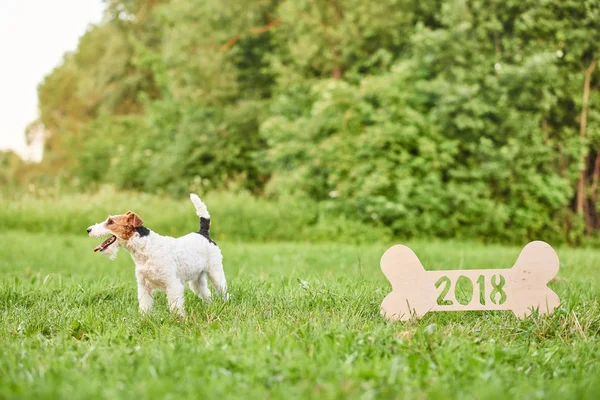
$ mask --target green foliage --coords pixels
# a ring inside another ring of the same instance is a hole
[[[362,78],[353,84],[335,80],[321,80],[300,90],[284,90],[273,100],[270,117],[261,126],[261,133],[267,140],[273,191],[302,191],[344,213],[381,221],[402,236],[420,235],[424,232],[443,237],[486,237],[523,241],[533,237],[554,241],[567,240],[567,235],[581,235],[582,231],[565,229],[569,218],[564,212],[569,207],[580,168],[579,159],[580,141],[571,122],[562,111],[570,83],[565,81],[563,62],[551,48],[537,45],[533,52],[529,42],[513,41],[506,25],[531,12],[531,6],[512,9],[506,15],[476,2],[455,7],[445,6],[440,29],[433,29],[417,23],[412,39],[410,59],[397,61],[387,73]],[[300,114],[289,104],[307,104]]]
[[[513,0],[492,4],[483,0],[463,1],[288,1],[264,0],[252,2],[209,0],[108,0],[105,20],[82,37],[78,49],[47,77],[39,89],[41,120],[49,132],[44,162],[49,173],[91,184],[108,183],[120,188],[180,196],[192,190],[250,190],[254,195],[271,197],[294,196],[319,203],[318,208],[343,220],[383,226],[400,236],[473,237],[519,243],[530,238],[576,243],[597,233],[600,225],[598,182],[600,178],[600,115],[596,103],[600,54],[600,8],[595,0],[554,2]]]
[[[16,184],[15,179],[19,170],[23,167],[23,162],[15,152],[9,151],[0,151],[0,186],[12,186]]]
[[[389,74],[366,78],[356,85],[333,80],[315,85],[310,89],[311,104],[304,115],[297,116],[287,105],[295,102],[295,92],[282,95],[274,113],[278,116],[266,120],[260,128],[269,145],[267,156],[273,176],[272,191],[300,191],[326,202],[332,207],[365,220],[380,220],[401,236],[421,235],[423,231],[449,237],[464,235],[509,238],[545,237],[549,240],[560,240],[558,213],[568,205],[570,193],[569,181],[553,169],[557,147],[555,142],[545,141],[535,115],[529,111],[505,110],[480,100],[470,101],[469,88],[419,79],[419,73],[411,64],[397,64]],[[509,116],[487,126],[476,124],[471,114],[494,109]],[[490,77],[486,93],[507,90],[496,82],[500,77]],[[441,91],[458,97],[442,105],[438,103]],[[462,142],[458,136],[472,135],[472,141]],[[298,103],[306,99],[306,93],[300,93]],[[459,129],[463,131],[460,135],[451,134]]]

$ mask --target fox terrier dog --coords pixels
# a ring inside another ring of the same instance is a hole
[[[144,313],[150,312],[153,302],[152,292],[157,289],[165,290],[171,311],[175,311],[181,316],[185,316],[184,307],[184,285],[188,283],[193,292],[207,302],[211,300],[211,294],[207,281],[208,276],[218,293],[226,299],[228,298],[226,280],[223,268],[221,250],[209,236],[210,216],[206,206],[196,194],[190,194],[190,198],[200,219],[200,231],[177,238],[160,235],[145,227],[142,218],[130,211],[121,215],[110,216],[104,221],[91,226],[87,230],[89,237],[111,236],[94,249],[114,259],[119,248],[122,247],[129,251],[135,264],[135,271],[137,282],[139,309]]]

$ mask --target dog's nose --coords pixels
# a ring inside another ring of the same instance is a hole
[[[87,233],[89,234],[90,233],[92,229],[91,228],[87,228]]]

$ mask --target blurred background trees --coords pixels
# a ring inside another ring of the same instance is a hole
[[[600,171],[600,114],[597,106],[600,50],[600,7],[596,0],[541,1],[537,0],[476,1],[340,0],[257,1],[185,0],[106,0],[105,20],[82,36],[78,47],[39,86],[40,120],[46,130],[45,151],[41,167],[46,175],[69,181],[111,183],[120,188],[179,195],[188,191],[243,190],[274,199],[295,197],[308,199],[331,213],[387,227],[401,236],[476,237],[514,241],[541,236],[576,243],[600,229],[598,186]],[[17,167],[10,153],[0,161]]]

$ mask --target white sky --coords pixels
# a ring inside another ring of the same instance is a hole
[[[24,136],[25,127],[37,117],[37,86],[49,72],[61,62],[64,53],[75,49],[80,36],[84,34],[90,23],[98,23],[101,19],[104,6],[101,0],[0,0],[0,149],[13,149],[24,157],[31,158],[32,154],[26,147]]]

